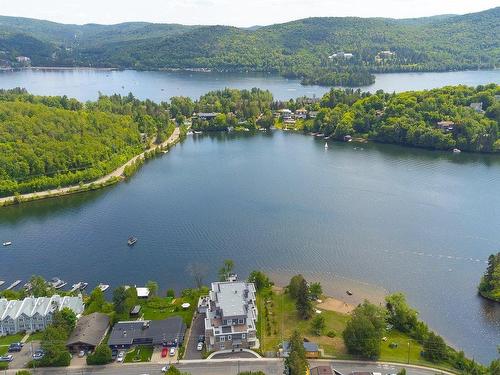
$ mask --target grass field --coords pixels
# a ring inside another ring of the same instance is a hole
[[[145,320],[159,320],[175,316],[181,316],[188,327],[190,325],[196,305],[188,301],[186,301],[181,297],[174,300],[170,297],[153,297],[142,303],[142,311]],[[180,306],[185,302],[189,302],[191,305],[188,309],[184,309]]]
[[[326,356],[342,359],[355,359],[347,350],[343,342],[342,334],[349,319],[349,315],[331,311],[322,310],[321,315],[325,317],[325,328],[321,337],[314,335],[311,330],[311,320],[305,321],[298,318],[294,300],[289,295],[276,291],[269,295],[258,294],[257,301],[259,312],[259,320],[257,324],[258,335],[260,339],[262,352],[277,352],[280,342],[289,338],[294,330],[298,330],[304,338],[319,345]],[[403,363],[417,364],[432,367],[437,367],[450,370],[450,365],[446,363],[435,364],[425,360],[421,356],[422,346],[406,335],[396,330],[392,330],[385,334],[386,340],[381,342],[381,355],[379,360]],[[326,336],[328,332],[333,332],[335,337]]]
[[[27,342],[36,341],[41,341],[41,340],[43,336],[43,332],[37,332],[30,334],[30,335],[27,341]]]
[[[153,351],[153,347],[151,346],[137,346],[133,351],[129,352],[126,354],[124,362],[127,363],[145,362],[149,362],[151,359]]]
[[[18,333],[20,334],[9,335],[1,337],[0,338],[0,345],[8,345],[12,343],[19,342],[20,342],[24,335],[23,333]]]

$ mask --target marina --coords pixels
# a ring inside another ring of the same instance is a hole
[[[5,289],[7,290],[11,290],[18,286],[21,282],[23,280],[17,280],[15,281],[10,285]]]

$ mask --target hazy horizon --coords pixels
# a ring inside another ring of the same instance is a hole
[[[466,0],[383,0],[375,2],[367,0],[353,0],[349,2],[338,0],[313,0],[306,2],[299,0],[256,0],[251,3],[239,0],[144,0],[139,4],[113,0],[106,1],[88,0],[84,3],[77,0],[46,0],[42,9],[38,0],[25,0],[24,2],[2,4],[2,16],[23,17],[69,24],[100,24],[107,25],[128,22],[173,23],[188,25],[224,25],[242,27],[263,26],[312,17],[380,17],[401,19],[427,17],[450,14],[462,14],[478,12],[500,6],[500,0],[477,0],[473,2]]]

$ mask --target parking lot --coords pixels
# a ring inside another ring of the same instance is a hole
[[[40,349],[40,345],[39,341],[34,341],[26,343],[25,344],[20,352],[8,353],[13,355],[13,361],[9,365],[10,368],[21,368],[25,367],[28,362],[32,360],[32,353],[37,350]]]
[[[184,359],[192,360],[193,359],[202,359],[202,352],[197,350],[198,338],[200,335],[204,335],[204,325],[205,313],[198,313],[194,319],[190,330],[189,337],[187,341],[187,345],[185,350]]]

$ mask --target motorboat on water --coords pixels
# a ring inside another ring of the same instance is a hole
[[[56,277],[53,277],[49,283],[54,289],[60,289],[67,285],[67,282],[64,281]]]
[[[109,290],[110,285],[106,284],[104,284],[100,283],[97,287],[98,288],[103,292],[107,290],[108,288]]]
[[[129,237],[127,242],[128,246],[132,246],[137,242],[137,238],[132,236],[130,237]]]
[[[328,147],[328,143],[325,142],[324,148],[327,149],[328,149],[329,145]]]
[[[3,246],[8,246],[12,245],[12,242],[10,241],[5,241],[7,242],[3,242]]]

